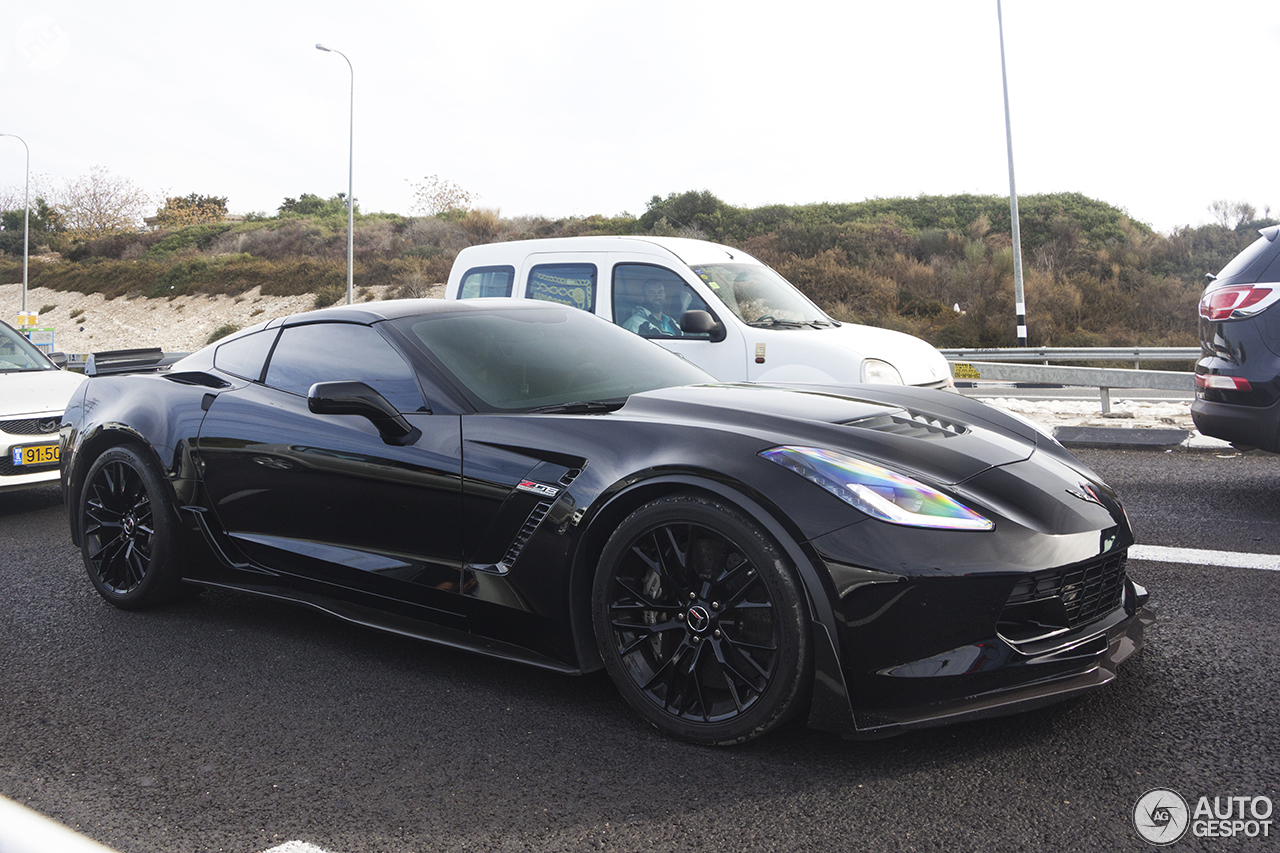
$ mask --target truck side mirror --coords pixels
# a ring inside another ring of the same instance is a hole
[[[723,324],[719,323],[707,310],[687,310],[680,315],[679,325],[684,334],[707,334],[712,342],[723,341],[726,337],[726,330]]]

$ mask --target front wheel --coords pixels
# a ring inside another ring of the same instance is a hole
[[[122,609],[142,608],[178,598],[186,592],[180,580],[179,524],[173,504],[155,465],[130,446],[116,446],[105,451],[90,467],[80,498],[82,556],[91,582],[104,599]]]
[[[604,547],[593,589],[593,623],[607,671],[628,703],[653,725],[677,737],[707,745],[727,745],[748,741],[776,727],[801,708],[810,678],[810,628],[800,584],[781,550],[743,513],[718,501],[694,495],[677,495],[652,501],[636,510],[621,523]]]

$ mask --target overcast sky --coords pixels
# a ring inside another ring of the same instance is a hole
[[[504,215],[641,214],[651,196],[703,189],[738,207],[956,193],[1008,194],[1008,179],[996,0],[773,0],[654,0],[638,3],[581,0],[365,2],[7,0],[0,9],[0,132],[18,134],[31,146],[31,171],[53,185],[100,166],[156,195],[226,195],[231,212],[274,212],[285,197],[345,192],[348,179],[349,71],[341,56],[315,50],[318,41],[345,53],[354,67],[354,186],[362,211],[411,212],[411,182],[433,174],[455,182]],[[1280,170],[1273,164],[1280,117],[1273,96],[1280,45],[1280,5],[1260,0],[1004,0],[1003,9],[1018,193],[1077,192],[1111,203],[1160,231],[1212,221],[1209,203],[1224,198],[1280,213]],[[0,138],[0,188],[22,187],[24,152],[17,141]]]

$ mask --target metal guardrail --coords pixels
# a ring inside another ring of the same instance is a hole
[[[1093,360],[1116,361],[1132,359],[1136,366],[1143,359],[1150,361],[1194,361],[1200,354],[1199,348],[1012,348],[1008,349],[954,349],[940,350],[950,363],[953,379],[975,379],[1051,384],[1099,388],[1101,408],[1104,414],[1111,412],[1110,391],[1114,388],[1183,391],[1194,394],[1194,373],[1176,371],[1080,367],[1049,365],[1048,360],[1071,361]],[[1041,364],[1009,363],[1044,360]]]
[[[1196,361],[1202,353],[1198,347],[1101,347],[1093,348],[1041,347],[1042,348],[946,349],[939,350],[949,361],[980,362],[1000,361],[1048,363],[1054,361],[1132,361],[1136,370],[1143,361]]]

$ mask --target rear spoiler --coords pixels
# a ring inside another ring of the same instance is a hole
[[[167,370],[169,366],[189,354],[187,353],[165,353],[159,348],[145,348],[90,353],[85,361],[84,372],[86,376],[97,376],[114,374],[159,372]]]

